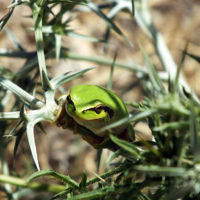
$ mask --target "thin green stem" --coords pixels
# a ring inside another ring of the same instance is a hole
[[[38,62],[39,66],[40,76],[42,80],[43,89],[46,91],[52,89],[51,86],[47,73],[45,58],[44,49],[43,44],[44,46],[43,37],[42,29],[43,23],[43,15],[44,5],[43,7],[44,1],[38,3],[36,2],[35,2],[32,8],[33,14],[34,23],[35,35],[37,50]]]
[[[62,53],[62,57],[69,58],[74,60],[78,60],[94,62],[99,64],[108,65],[108,66],[112,65],[113,61],[114,60],[108,59],[107,59],[104,57],[87,56],[74,53],[70,51],[64,51],[63,49]],[[144,75],[149,73],[148,72],[146,68],[138,65],[136,64],[129,65],[119,62],[116,61],[115,64],[115,66],[130,70],[131,71],[136,72],[140,72],[144,74]]]
[[[95,177],[89,180],[86,184],[87,185],[89,185],[99,181],[99,180],[104,179],[119,173],[130,168],[131,166],[132,168],[131,164],[123,164],[125,165],[120,165],[122,166],[117,167],[114,169],[102,174],[97,177]]]
[[[28,183],[24,180],[16,177],[4,175],[0,174],[0,182],[2,183],[6,183],[20,187],[27,188],[37,191],[42,191],[54,193],[58,193],[66,189],[66,187],[62,185],[52,184],[43,184],[36,182]]]

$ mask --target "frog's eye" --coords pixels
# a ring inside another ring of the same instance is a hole
[[[114,114],[113,108],[112,110],[110,107],[102,105],[92,108],[90,108],[86,110],[84,110],[84,112],[88,110],[92,110],[96,112],[98,114],[102,113],[100,112],[102,111],[106,111],[104,112],[108,113],[109,117],[112,118]]]
[[[71,99],[70,95],[68,95],[66,101],[67,99],[67,105],[71,105],[72,106],[74,111],[76,110],[75,106],[72,100]]]

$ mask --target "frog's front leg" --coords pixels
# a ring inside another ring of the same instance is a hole
[[[74,134],[78,134],[77,133],[87,142],[95,148],[99,148],[97,147],[103,142],[105,138],[98,136],[88,129],[78,124],[73,118],[69,116],[65,109],[65,103],[67,102],[60,102],[59,105],[59,107],[56,114],[57,115],[55,120],[53,123],[57,125],[58,127],[62,127],[64,129],[70,129]]]

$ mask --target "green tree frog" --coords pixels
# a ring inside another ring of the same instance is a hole
[[[123,118],[128,116],[128,112],[126,107],[123,101],[112,91],[99,86],[93,85],[78,85],[71,88],[69,94],[61,97],[61,106],[62,108],[60,112],[56,122],[58,126],[62,126],[64,128],[68,128],[72,129],[75,133],[77,132],[82,135],[83,139],[89,143],[96,148],[100,148],[108,145],[109,141],[108,131],[101,132],[100,129],[106,126]],[[121,126],[112,129],[111,133],[116,135],[122,138],[128,138],[127,130],[127,126]]]

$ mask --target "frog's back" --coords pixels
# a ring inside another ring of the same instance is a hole
[[[114,113],[114,119],[112,120],[117,120],[122,118],[128,116],[128,112],[126,107],[122,100],[112,91],[96,85],[79,85],[72,87],[70,93],[73,97],[75,101],[78,105],[79,107],[94,106],[94,107],[100,104],[107,106],[108,106],[113,109]]]

